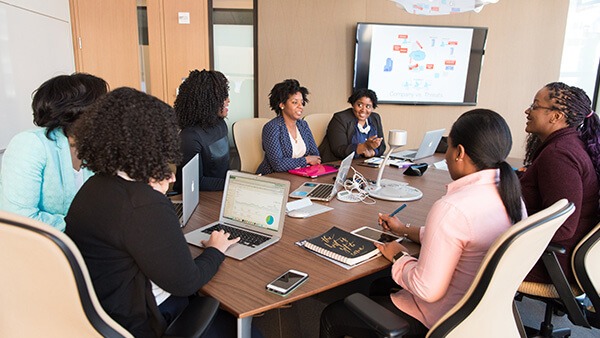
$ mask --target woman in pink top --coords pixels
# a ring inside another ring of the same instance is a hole
[[[410,324],[412,334],[423,334],[440,318],[460,300],[470,286],[482,260],[494,240],[512,225],[526,216],[522,202],[519,181],[511,166],[505,160],[512,146],[511,133],[504,119],[497,113],[484,109],[476,109],[465,113],[455,122],[449,134],[446,158],[450,175],[454,181],[447,186],[447,194],[433,205],[428,215],[425,226],[420,227],[401,222],[398,218],[379,214],[379,222],[384,230],[388,230],[421,244],[419,259],[411,257],[400,243],[393,242],[377,246],[386,258],[393,262],[391,277],[402,289],[390,296],[372,297],[382,305],[406,319]],[[372,336],[368,326],[346,308],[341,300],[328,306],[321,315],[321,337],[358,336]]]

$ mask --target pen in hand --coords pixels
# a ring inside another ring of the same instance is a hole
[[[396,214],[402,210],[407,206],[406,204],[402,204],[402,205],[392,212],[389,216],[392,217],[396,215]]]
[[[395,210],[389,215],[389,217],[393,217],[399,212],[404,209],[407,205],[404,203]],[[387,222],[382,220],[382,224],[380,225],[385,229],[383,230],[390,231],[388,224],[387,223]]]

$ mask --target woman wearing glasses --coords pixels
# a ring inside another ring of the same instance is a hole
[[[565,198],[574,203],[576,207],[575,211],[556,232],[552,242],[562,246],[567,250],[566,254],[557,256],[564,272],[570,282],[576,283],[569,264],[572,250],[600,219],[599,207],[600,141],[600,120],[591,107],[591,101],[582,89],[558,82],[548,84],[537,92],[533,103],[525,111],[527,121],[525,130],[529,133],[526,148],[525,166],[521,169],[520,178],[524,200],[529,214],[537,212],[551,205],[559,199]],[[533,282],[549,283],[550,279],[542,263],[538,262],[525,280]]]
[[[355,89],[348,101],[352,107],[343,111],[335,113],[328,126],[326,135],[319,149],[324,162],[339,160],[343,159],[351,153],[355,151],[355,157],[360,157],[369,158],[375,156],[383,155],[385,148],[385,143],[383,140],[383,131],[380,115],[373,111],[377,106],[377,96],[375,92],[365,88]]]

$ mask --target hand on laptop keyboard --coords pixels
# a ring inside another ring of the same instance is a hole
[[[213,247],[224,253],[231,245],[236,243],[240,241],[240,237],[236,237],[229,240],[230,236],[231,235],[223,230],[219,230],[217,231],[213,231],[210,236],[209,240],[203,241],[200,243],[205,247]]]

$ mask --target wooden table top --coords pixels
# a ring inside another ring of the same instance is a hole
[[[390,267],[390,263],[382,256],[349,270],[334,264],[296,245],[297,241],[316,236],[335,226],[350,231],[366,225],[377,228],[377,212],[389,213],[396,209],[402,202],[376,200],[376,204],[352,203],[341,202],[335,198],[329,202],[320,202],[335,209],[330,211],[304,219],[291,218],[286,216],[283,236],[280,241],[241,261],[226,258],[218,272],[210,282],[201,289],[203,293],[219,300],[223,308],[238,318],[248,317],[322,292]],[[404,222],[409,222],[415,225],[424,225],[430,206],[446,193],[446,186],[451,180],[448,171],[435,169],[431,166],[422,177],[405,176],[401,173],[405,170],[387,166],[382,177],[407,183],[421,190],[424,195],[420,200],[407,202],[407,207],[397,215]],[[183,231],[188,232],[217,220],[219,216],[222,192],[200,192],[200,203]],[[264,286],[289,268],[309,273],[309,279],[289,295],[284,297],[266,291]],[[285,173],[275,173],[270,176],[291,181],[290,192],[306,181],[331,183],[335,175],[327,175],[314,179],[310,179]],[[377,178],[378,169],[354,165],[353,167],[368,179],[373,180]],[[418,244],[405,243],[412,254],[418,252]],[[444,155],[437,155],[425,161],[431,163],[442,160]],[[202,249],[190,246],[193,256],[199,255]],[[349,177],[354,173],[350,168]]]

